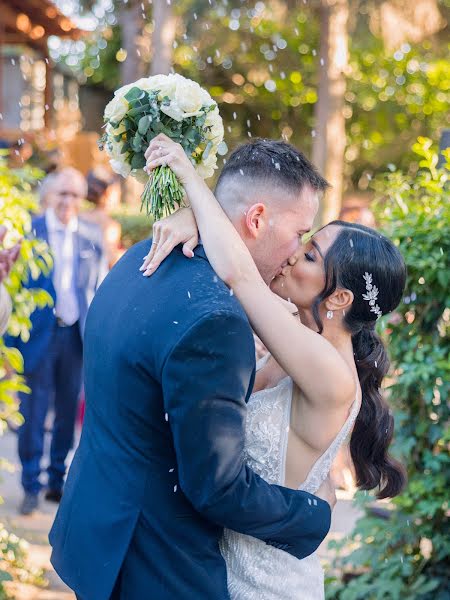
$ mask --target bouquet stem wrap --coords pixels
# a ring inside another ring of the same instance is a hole
[[[183,204],[184,195],[184,190],[170,167],[164,166],[159,166],[151,172],[149,179],[146,184],[141,199],[141,211],[145,204],[147,215],[152,214],[155,220],[159,220],[170,214]]]

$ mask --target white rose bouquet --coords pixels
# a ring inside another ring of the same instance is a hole
[[[145,77],[133,83],[122,87],[115,92],[114,97],[107,105],[104,112],[105,132],[99,142],[100,149],[105,148],[110,158],[110,163],[114,171],[126,178],[130,174],[146,185],[142,197],[142,206],[146,205],[147,214],[152,213],[155,219],[159,220],[183,203],[184,190],[171,169],[165,166],[157,167],[149,176],[144,170],[146,163],[144,154],[151,140],[162,132],[181,145],[195,166],[200,176],[206,179],[212,175],[217,167],[217,154],[223,154],[228,150],[223,140],[224,132],[222,120],[216,103],[207,92],[198,83],[176,74]]]

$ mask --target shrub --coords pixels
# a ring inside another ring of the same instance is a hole
[[[24,237],[31,233],[31,215],[38,207],[32,190],[37,178],[42,175],[39,171],[31,169],[9,170],[4,158],[0,155],[0,223],[9,229],[4,244],[12,244],[23,236],[20,256],[5,283],[13,301],[13,313],[10,320],[8,331],[14,335],[20,335],[24,341],[28,340],[31,325],[30,316],[36,307],[49,304],[53,301],[45,291],[36,289],[30,290],[23,288],[23,284],[30,275],[36,279],[41,271],[47,272],[51,265],[51,257],[46,243],[40,240],[28,239]],[[23,420],[18,411],[17,391],[29,391],[23,377],[23,359],[18,349],[6,347],[2,338],[0,338],[0,435],[6,430],[9,422],[20,424]],[[28,577],[39,582],[35,573],[26,568],[24,561],[26,543],[4,529],[0,523],[0,598],[8,597],[2,583],[14,578],[22,581]],[[6,461],[1,461],[0,466],[4,467]]]
[[[329,582],[326,595],[334,600],[394,600],[401,599],[448,600],[448,497],[450,466],[448,447],[450,439],[448,425],[449,421],[450,355],[449,329],[450,315],[450,272],[448,262],[450,251],[450,207],[447,169],[436,169],[438,155],[433,151],[431,140],[420,138],[413,148],[420,158],[420,170],[412,181],[395,169],[374,181],[381,221],[384,225],[384,231],[400,248],[408,267],[408,277],[405,296],[395,318],[384,324],[384,332],[393,365],[391,384],[386,391],[396,416],[396,433],[395,450],[407,467],[409,483],[404,493],[391,502],[387,520],[377,518],[370,510],[370,497],[360,498],[367,511],[358,522],[350,540],[331,545],[338,551],[333,567],[341,572],[339,577]]]
[[[140,213],[138,208],[131,207],[125,207],[111,215],[113,218],[119,222],[122,228],[122,238],[121,236],[122,245],[127,249],[136,243],[151,236],[153,220],[144,212]]]

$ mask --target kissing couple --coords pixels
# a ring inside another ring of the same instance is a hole
[[[378,498],[393,497],[402,490],[404,469],[387,454],[393,433],[393,419],[379,389],[389,367],[386,352],[375,330],[378,318],[394,310],[402,298],[406,273],[403,257],[391,241],[368,227],[337,221],[328,224],[302,244],[302,238],[311,231],[321,195],[329,185],[302,153],[283,141],[257,140],[234,150],[222,171],[213,195],[178,144],[161,134],[152,141],[146,153],[147,170],[169,165],[184,187],[189,205],[153,226],[153,241],[145,240],[132,247],[106,277],[93,300],[86,322],[84,366],[86,402],[84,427],[50,536],[53,567],[81,600],[323,600],[324,576],[316,550],[328,533],[335,494],[328,475],[337,451],[348,436],[359,489],[376,489]],[[256,366],[253,328],[270,352]]]

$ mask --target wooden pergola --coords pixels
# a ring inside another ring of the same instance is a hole
[[[45,61],[46,68],[45,89],[44,93],[45,103],[49,108],[45,113],[45,126],[48,127],[51,119],[52,101],[53,92],[51,83],[52,65],[48,50],[48,36],[55,36],[65,39],[78,40],[84,33],[69,18],[62,14],[50,0],[0,0],[0,57],[2,53],[2,46],[9,45],[21,45],[31,48],[39,53]],[[2,74],[0,60],[0,86],[5,85]],[[2,97],[0,93],[0,114],[2,111]]]

